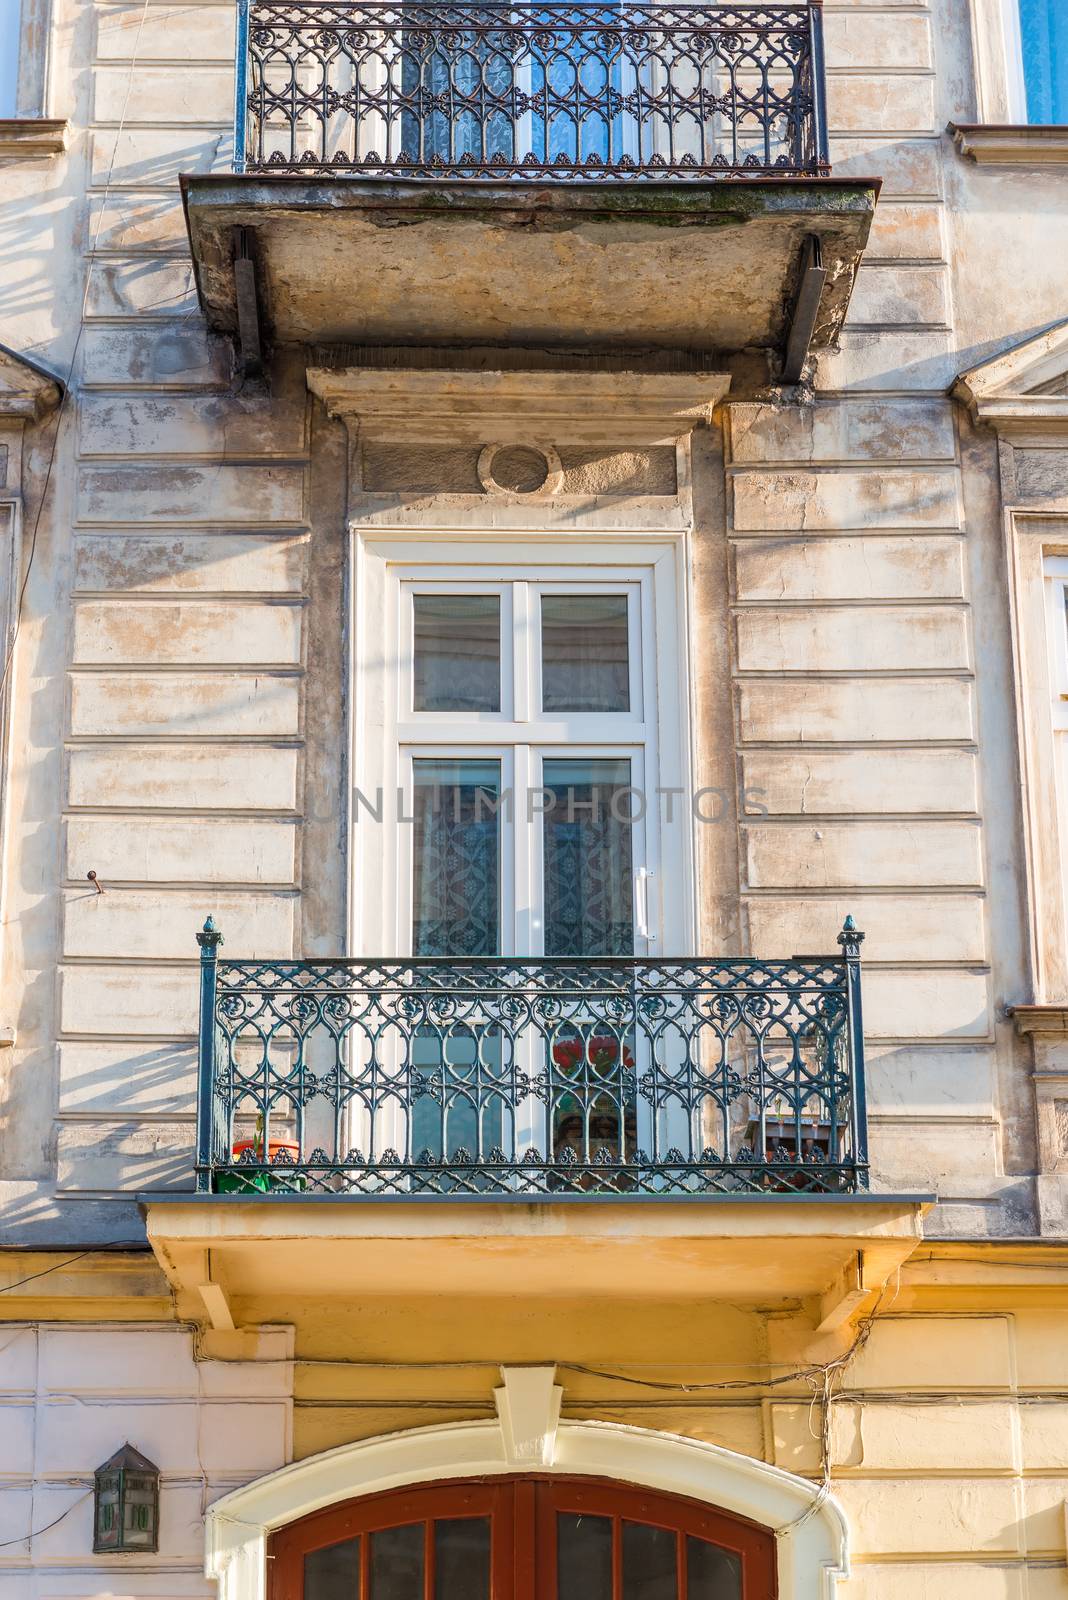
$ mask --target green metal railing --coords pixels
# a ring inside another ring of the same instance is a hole
[[[209,918],[202,932],[197,1185],[204,1192],[548,1197],[591,1195],[832,1194],[867,1186],[860,954],[861,935],[847,919],[836,956],[787,959],[433,959],[249,962],[221,958],[222,936]]]

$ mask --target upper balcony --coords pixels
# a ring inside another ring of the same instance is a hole
[[[248,363],[262,337],[288,342],[537,345],[541,347],[717,353],[756,348],[772,354],[778,374],[796,380],[809,349],[833,341],[841,325],[877,195],[877,181],[836,182],[828,169],[820,4],[676,4],[663,0],[622,8],[581,3],[396,4],[389,0],[243,0],[238,48],[235,173],[182,180],[202,303],[213,327],[240,335]]]

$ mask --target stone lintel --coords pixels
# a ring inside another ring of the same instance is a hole
[[[308,388],[324,402],[330,414],[358,426],[363,437],[467,440],[481,444],[495,438],[513,438],[517,431],[552,434],[563,426],[569,438],[674,440],[711,421],[714,409],[730,388],[729,374],[710,372],[686,374],[431,370],[397,370],[312,365],[307,372]]]

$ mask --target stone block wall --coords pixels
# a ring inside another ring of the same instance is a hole
[[[11,919],[4,958],[6,1005],[17,1038],[2,1062],[9,1126],[0,1178],[18,1225],[40,1241],[86,1228],[94,1238],[125,1237],[135,1216],[109,1197],[188,1183],[193,1132],[196,927],[210,909],[241,955],[337,950],[344,874],[334,823],[312,824],[318,799],[341,779],[307,749],[308,695],[340,692],[315,662],[313,551],[340,534],[340,515],[315,536],[314,475],[340,477],[335,441],[320,455],[299,363],[275,371],[270,394],[233,378],[229,348],[206,335],[196,306],[177,175],[225,168],[231,158],[234,9],[224,0],[56,0],[53,105],[72,120],[68,154],[0,173],[0,199],[17,225],[19,249],[0,270],[4,341],[72,376],[21,631],[15,741],[27,758],[11,799]],[[1012,698],[993,451],[969,467],[946,386],[961,367],[1063,311],[1063,218],[1045,179],[966,171],[943,129],[973,103],[968,9],[963,0],[846,0],[825,6],[833,162],[840,176],[882,175],[884,189],[840,349],[820,361],[816,405],[775,404],[740,392],[725,414],[732,740],[714,751],[763,802],[739,819],[736,873],[746,938],[760,952],[825,946],[847,910],[865,927],[873,1150],[880,1184],[941,1190],[942,1225],[986,1233],[1030,1228],[1035,1138],[1028,1065],[1001,1023],[1001,1008],[1026,993],[1019,910],[1008,891],[1020,842],[1013,810]],[[1005,267],[1002,218],[1038,210],[1035,259]],[[575,462],[569,482],[577,500],[629,487]],[[667,527],[682,516],[667,475],[658,491]],[[54,1188],[86,1203],[56,1213]],[[372,483],[393,487],[387,451]]]

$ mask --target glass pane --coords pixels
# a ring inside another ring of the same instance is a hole
[[[612,1600],[612,1523],[610,1518],[560,1513],[557,1519],[557,1558],[558,1600]]]
[[[544,596],[541,605],[542,635],[542,700],[544,712],[624,712],[630,709],[629,680],[628,603],[627,595]]]
[[[1062,124],[1068,121],[1068,9],[1063,0],[1020,0],[1021,41],[1029,122],[1036,124]]]
[[[20,0],[0,0],[0,37],[9,39],[9,48],[0,51],[0,118],[15,118],[17,114],[19,65],[20,51],[14,47],[14,42],[21,38]],[[26,48],[33,49],[33,44],[28,44]]]
[[[370,1578],[371,1600],[423,1600],[425,1523],[416,1523],[376,1532],[371,1535],[371,1569]]]
[[[419,760],[413,762],[414,791],[413,820],[413,954],[424,956],[487,956],[499,953],[499,841],[500,763],[481,760]]]
[[[628,759],[554,759],[543,762],[543,777],[547,806],[544,816],[545,955],[553,956],[629,955],[633,953],[632,830],[633,797],[627,793],[631,783],[631,765]]]
[[[490,1600],[490,1523],[488,1518],[438,1520],[434,1526],[435,1552],[435,1600]]]
[[[625,1522],[622,1531],[623,1565],[623,1600],[677,1600],[677,1536],[674,1530],[643,1524]]]
[[[358,1600],[360,1571],[360,1538],[350,1540],[305,1554],[303,1600]]]
[[[742,1571],[740,1557],[698,1538],[691,1536],[687,1538],[687,1600],[742,1600]]]
[[[415,595],[414,600],[414,710],[428,712],[498,712],[500,708],[500,601],[498,595]]]

